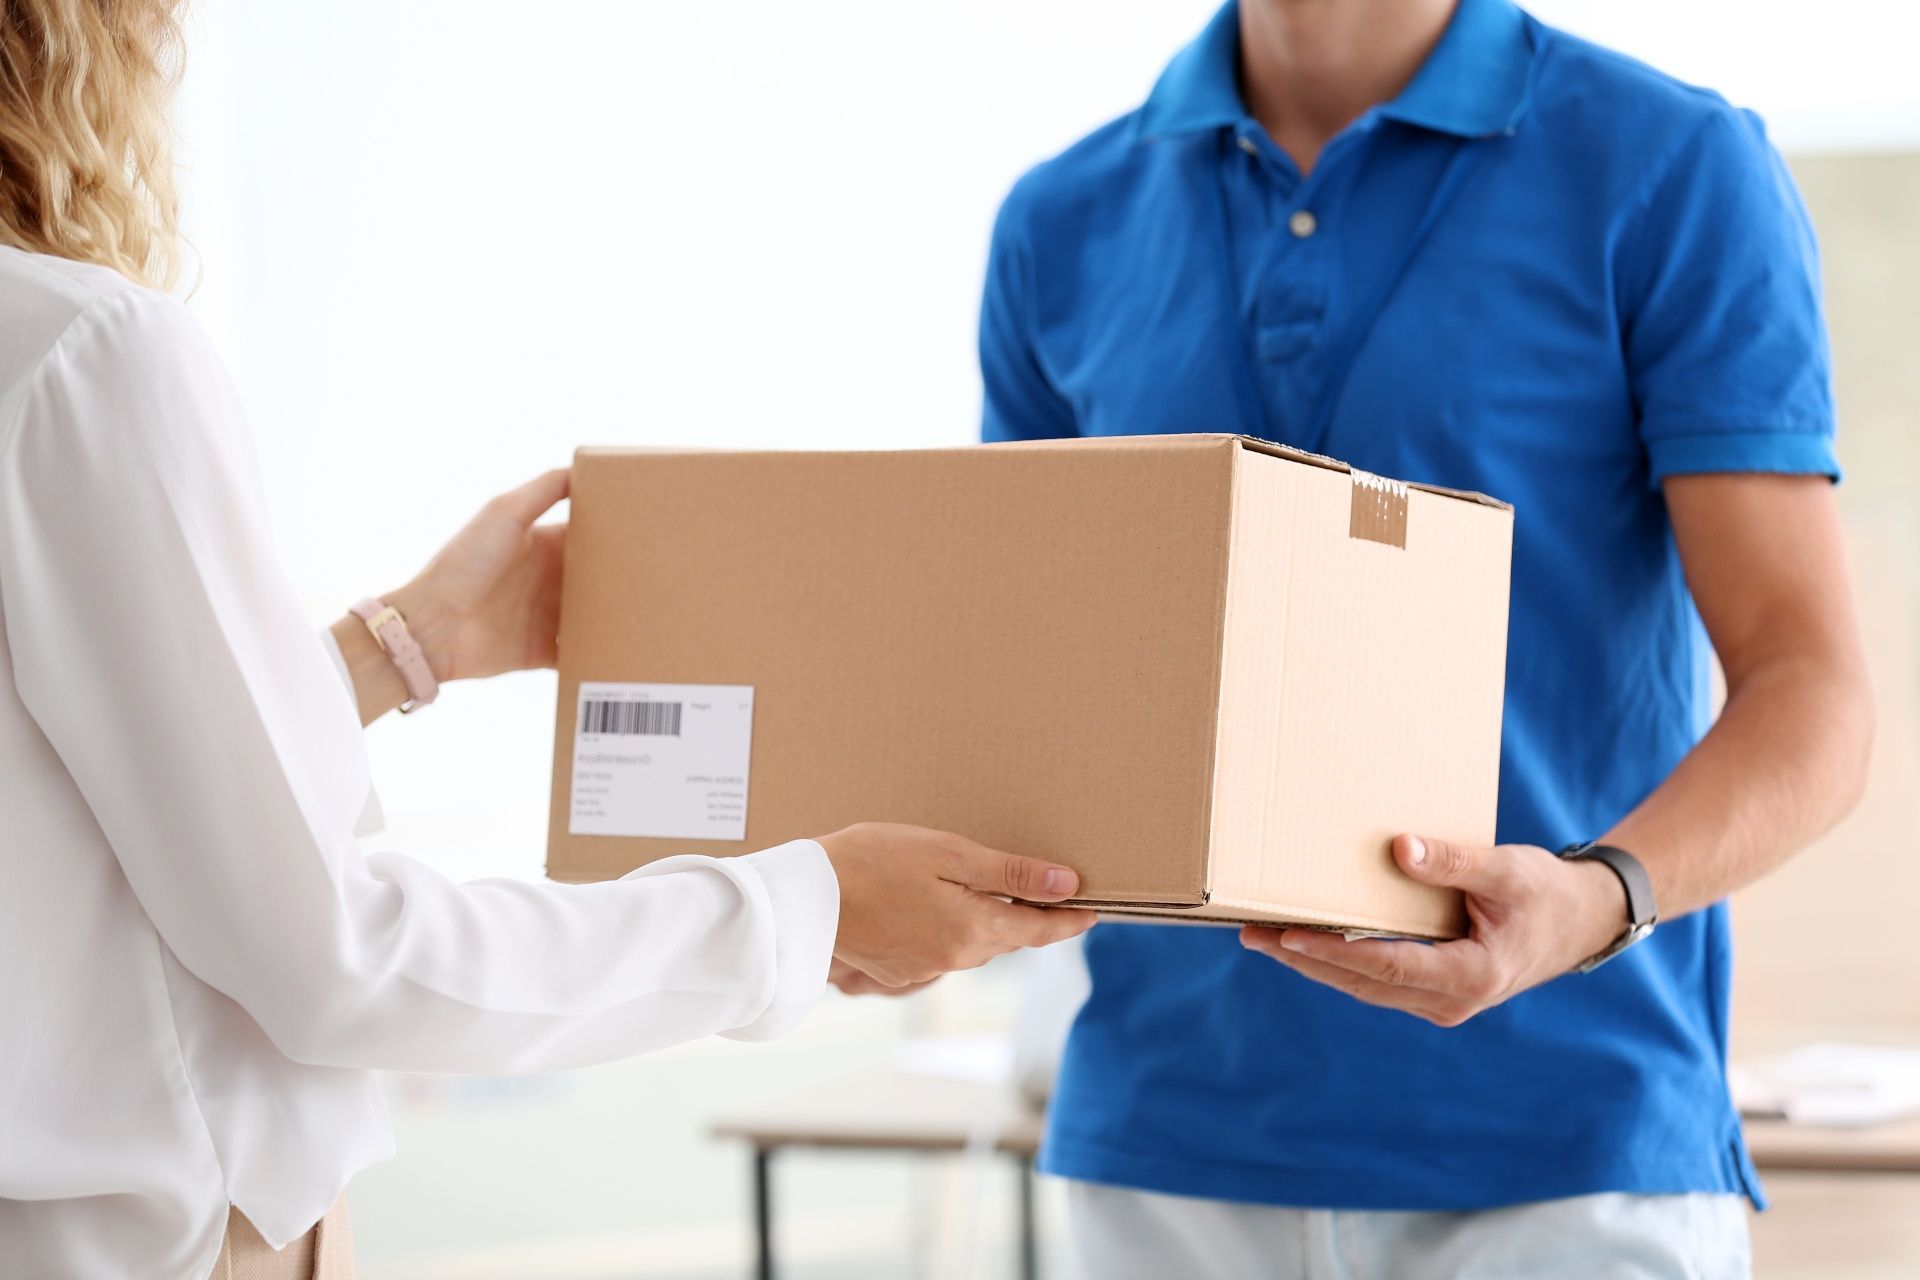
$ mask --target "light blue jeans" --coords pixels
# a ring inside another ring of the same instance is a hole
[[[1608,1193],[1470,1213],[1305,1210],[1181,1197],[1072,1181],[1068,1185],[1071,1231],[1082,1280],[1748,1280],[1751,1270],[1746,1201],[1734,1196],[1702,1194],[1655,1196]]]

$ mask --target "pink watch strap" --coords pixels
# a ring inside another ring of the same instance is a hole
[[[413,639],[404,619],[398,610],[377,599],[367,599],[353,606],[350,611],[367,625],[369,632],[395,665],[408,691],[409,699],[399,707],[403,714],[433,702],[437,696],[438,683],[418,643]]]

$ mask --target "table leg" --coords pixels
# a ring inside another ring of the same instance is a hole
[[[759,1280],[774,1280],[773,1225],[771,1197],[770,1168],[773,1151],[766,1147],[755,1147],[753,1168],[756,1251],[756,1275]]]
[[[1035,1193],[1035,1172],[1033,1158],[1021,1155],[1018,1159],[1019,1199],[1019,1274],[1023,1280],[1038,1280],[1039,1273]]]

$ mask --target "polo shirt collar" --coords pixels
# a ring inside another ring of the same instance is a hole
[[[1404,90],[1381,108],[1381,116],[1440,132],[1475,138],[1512,131],[1525,107],[1534,61],[1534,41],[1525,15],[1508,0],[1458,0],[1457,8],[1438,44]]]
[[[1511,132],[1524,110],[1536,51],[1526,16],[1509,0],[1461,0],[1433,52],[1401,93],[1378,109],[1380,116],[1435,131],[1469,138]],[[1236,125],[1248,115],[1239,88],[1240,31],[1237,0],[1228,0],[1196,39],[1173,58],[1157,82],[1138,116],[1137,133],[1142,138],[1163,137]]]
[[[1229,0],[1210,20],[1200,36],[1174,56],[1156,83],[1138,117],[1140,137],[1165,137],[1237,124],[1247,116],[1238,84],[1240,35],[1237,0]]]

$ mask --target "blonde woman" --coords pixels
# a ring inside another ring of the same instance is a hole
[[[218,358],[186,309],[163,291],[175,274],[174,198],[164,114],[178,15],[164,0],[8,0],[0,26],[0,1112],[0,1273],[26,1277],[341,1276],[351,1267],[338,1197],[353,1172],[389,1153],[390,1134],[372,1071],[522,1072],[587,1065],[714,1033],[761,1040],[792,1026],[834,970],[842,985],[903,987],[1008,950],[1078,934],[1091,917],[1004,901],[1070,897],[1073,872],[916,828],[864,826],[731,860],[678,857],[609,885],[456,884],[406,857],[362,855],[354,831],[370,791],[359,726],[406,701],[431,701],[438,683],[553,662],[562,530],[535,522],[567,492],[559,471],[489,503],[414,580],[315,636],[271,556],[242,413]]]

